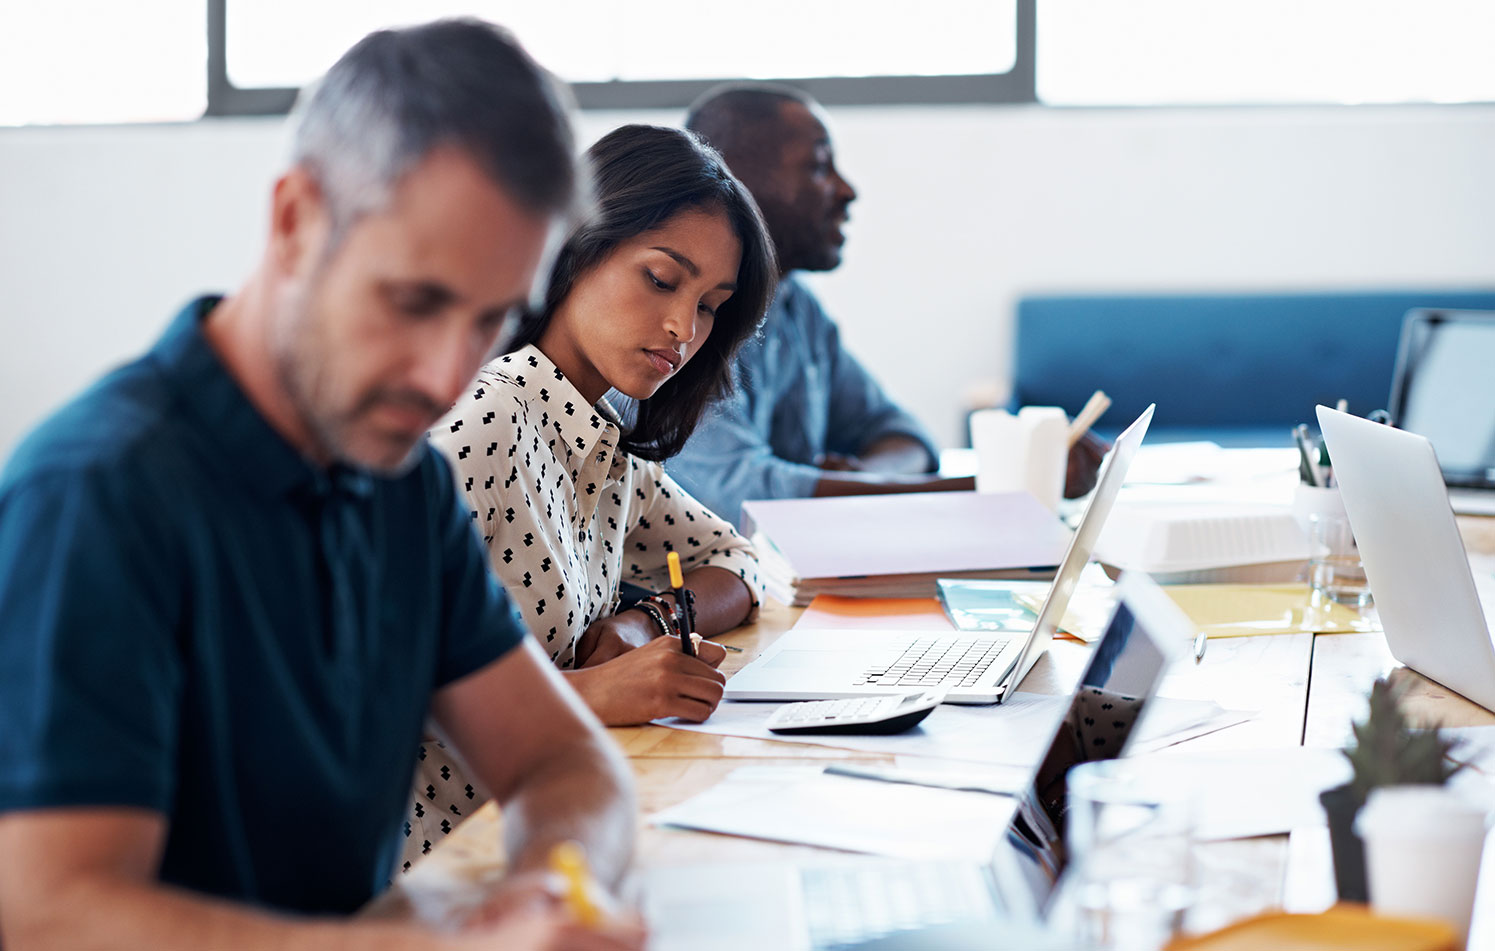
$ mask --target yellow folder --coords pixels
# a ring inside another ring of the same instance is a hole
[[[1339,633],[1380,631],[1376,617],[1323,597],[1306,584],[1209,584],[1165,586],[1165,590],[1199,628],[1210,637],[1221,637],[1297,633]]]

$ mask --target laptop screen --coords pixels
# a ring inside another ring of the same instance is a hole
[[[1123,594],[1107,627],[1097,644],[1029,786],[1020,794],[1006,843],[1017,851],[1025,882],[1033,893],[1035,909],[1045,908],[1065,865],[1064,835],[1068,769],[1079,763],[1119,757],[1133,734],[1144,706],[1159,685],[1171,655],[1170,642],[1186,640],[1186,629],[1175,629],[1176,615],[1155,618],[1137,605],[1167,598],[1144,578],[1128,577],[1119,586]],[[1161,623],[1167,630],[1153,629]]]
[[[1013,675],[1007,682],[1006,689],[1016,689],[1049,644],[1067,608],[1121,489],[1130,466],[1146,434],[1155,410],[1155,404],[1149,404],[1131,425],[1119,435],[1099,474],[1096,486],[1026,641],[1022,654],[1013,668]]]
[[[1409,313],[1403,326],[1390,409],[1398,427],[1426,437],[1433,445],[1448,485],[1464,486],[1495,486],[1495,401],[1492,397],[1489,368],[1495,364],[1495,312],[1417,310]]]

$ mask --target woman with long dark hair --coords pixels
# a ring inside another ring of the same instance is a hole
[[[746,539],[676,485],[659,464],[681,448],[712,400],[728,391],[734,351],[758,328],[777,276],[771,243],[753,200],[712,149],[681,130],[630,124],[605,136],[588,151],[596,209],[568,238],[559,253],[543,307],[524,324],[509,353],[487,365],[448,417],[432,430],[432,440],[452,463],[492,562],[540,646],[604,724],[634,724],[669,715],[704,721],[723,696],[722,647],[704,640],[692,658],[661,622],[672,609],[665,556],[678,551],[695,604],[697,632],[707,637],[749,621],[758,605],[757,559]],[[448,827],[480,801],[439,746],[426,744],[415,810]],[[625,581],[661,592],[644,605],[619,610],[619,584]],[[606,397],[610,391],[627,399],[626,423]]]

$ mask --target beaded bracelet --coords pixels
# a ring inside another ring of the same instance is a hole
[[[667,603],[655,596],[635,602],[633,607],[643,611],[653,622],[662,636],[674,636],[676,632],[671,613],[666,607]]]

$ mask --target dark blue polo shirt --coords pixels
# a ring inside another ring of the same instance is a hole
[[[395,866],[422,724],[434,689],[491,663],[525,636],[506,596],[489,574],[483,552],[441,454],[425,451],[411,472],[394,479],[311,467],[257,412],[206,343],[199,324],[218,301],[204,297],[183,310],[149,354],[109,375],[42,425],[18,449],[0,476],[0,811],[73,806],[131,806],[162,813],[170,823],[160,878],[187,888],[272,907],[312,912],[352,912],[383,886]]]

